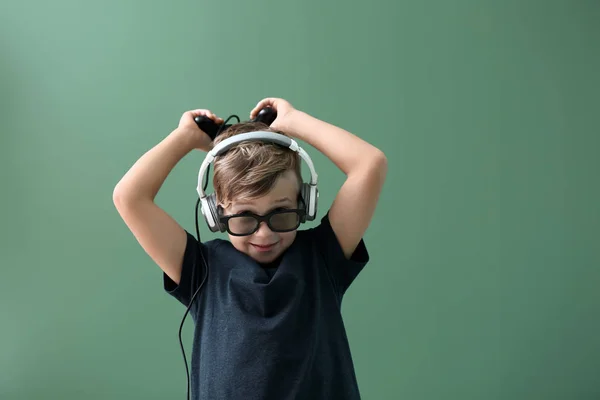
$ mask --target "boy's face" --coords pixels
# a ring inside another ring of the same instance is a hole
[[[239,201],[233,200],[224,211],[225,215],[237,214],[245,211],[249,211],[259,215],[264,215],[275,209],[286,208],[294,209],[298,207],[299,182],[293,171],[287,171],[279,177],[276,183],[269,193],[262,197],[251,200]],[[248,255],[260,263],[268,263],[273,261],[283,253],[293,242],[297,231],[285,232],[272,232],[264,220],[255,233],[245,236],[236,236],[229,234],[230,241],[236,249]]]

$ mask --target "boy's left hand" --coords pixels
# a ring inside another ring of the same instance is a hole
[[[272,129],[280,130],[285,132],[286,128],[285,121],[287,117],[295,111],[295,108],[287,101],[283,99],[279,98],[265,98],[258,103],[250,113],[250,118],[253,119],[258,113],[262,109],[266,107],[271,107],[277,112],[277,116],[271,125]]]

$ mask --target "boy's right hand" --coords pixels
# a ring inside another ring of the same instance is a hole
[[[196,117],[201,116],[205,116],[211,119],[217,124],[221,124],[225,121],[209,110],[205,109],[198,109],[187,111],[181,117],[177,130],[183,133],[192,141],[194,148],[207,152],[212,148],[212,139],[204,132],[199,128],[194,119]]]

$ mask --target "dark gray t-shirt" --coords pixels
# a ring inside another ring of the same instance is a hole
[[[189,313],[195,324],[190,375],[192,399],[285,400],[289,399],[334,400],[338,399],[351,400],[360,398],[353,362],[341,314],[342,297],[347,289],[369,260],[369,255],[362,239],[350,260],[346,259],[331,227],[327,213],[317,227],[298,231],[294,242],[281,256],[277,266],[263,266],[235,248],[229,241],[217,239],[202,243],[201,248],[209,267],[209,274]],[[187,307],[203,277],[203,262],[197,255],[197,239],[188,232],[180,285],[176,285],[167,275],[163,274],[164,289]]]

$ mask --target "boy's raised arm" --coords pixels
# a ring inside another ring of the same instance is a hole
[[[369,225],[373,215],[380,196],[387,172],[387,159],[383,152],[379,149],[347,131],[295,109],[286,100],[271,98],[267,98],[258,103],[251,115],[263,107],[270,105],[277,110],[278,115],[272,126],[308,143],[326,156],[342,171],[346,174],[347,178],[337,195],[329,211],[329,220],[346,258],[351,257]]]
[[[207,115],[220,123],[222,120],[206,110],[193,110],[183,114],[178,128],[171,132],[168,136],[138,159],[135,163],[116,185],[113,191],[113,201],[117,210],[124,221],[144,250],[153,260],[175,283],[179,284],[183,257],[187,240],[185,231],[176,221],[163,210],[155,204],[154,199],[168,175],[179,161],[187,154],[196,148],[206,151],[210,150],[211,143],[210,138],[197,127],[194,121],[194,117],[200,115]]]

